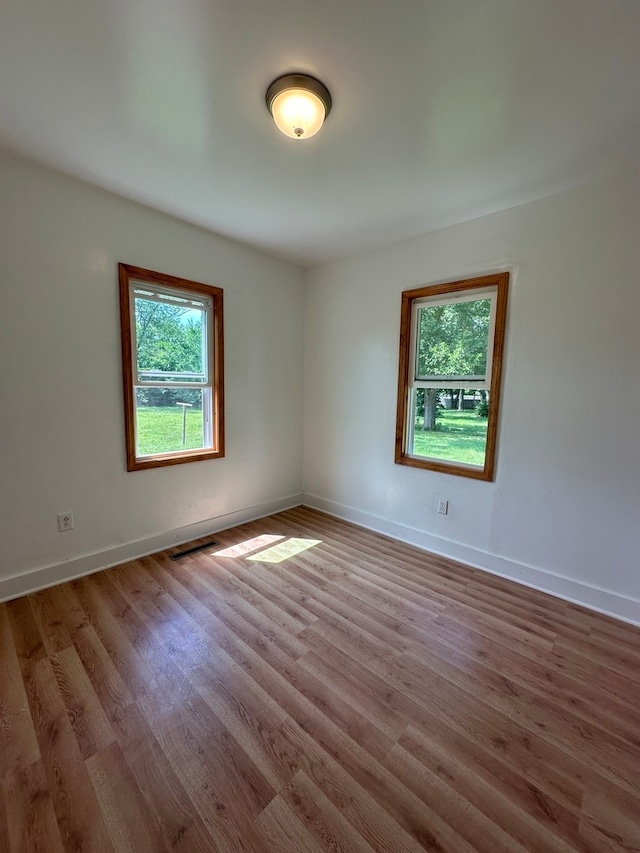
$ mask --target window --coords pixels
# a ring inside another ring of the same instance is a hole
[[[132,471],[224,456],[223,355],[223,291],[219,288],[119,263],[119,274],[127,470]]]
[[[396,463],[490,481],[493,477],[497,432],[502,360],[509,274],[502,273],[457,282],[434,285],[403,292],[402,299],[395,459]]]

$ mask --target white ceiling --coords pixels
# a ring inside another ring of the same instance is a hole
[[[0,143],[94,183],[305,266],[509,207],[601,176],[640,159],[640,0],[315,0],[2,0],[0,7]],[[322,78],[333,95],[333,110],[320,134],[307,141],[289,140],[277,132],[264,104],[265,89],[275,77],[297,70]]]

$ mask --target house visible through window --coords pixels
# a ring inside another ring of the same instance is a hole
[[[119,264],[127,463],[128,471],[224,456],[222,292],[219,288],[121,264]]]
[[[493,479],[508,280],[508,272],[464,281],[421,288],[403,293],[396,440],[396,463],[488,480]]]

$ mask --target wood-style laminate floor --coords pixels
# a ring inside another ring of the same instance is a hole
[[[640,851],[640,629],[417,550],[303,507],[216,535],[217,545],[176,563],[161,553],[0,606],[0,850],[12,853],[208,851],[278,853],[445,851],[451,853]]]

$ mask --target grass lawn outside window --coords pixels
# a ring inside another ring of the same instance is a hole
[[[137,409],[138,424],[137,439],[139,455],[146,455],[169,452],[177,449],[199,449],[202,445],[202,410],[187,409],[186,416],[186,434],[184,446],[182,443],[183,415],[181,406],[170,407],[166,406],[160,407],[142,406]]]
[[[477,416],[474,411],[439,410],[437,421],[437,429],[425,432],[422,428],[423,424],[422,417],[416,419],[414,435],[414,451],[422,456],[459,462],[479,466],[483,464],[485,455],[488,420]]]

